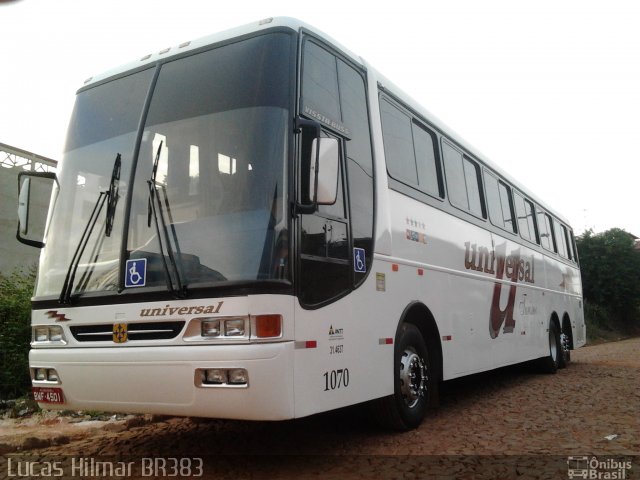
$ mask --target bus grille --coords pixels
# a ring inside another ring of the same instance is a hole
[[[175,338],[181,331],[185,323],[184,321],[175,321],[171,322],[135,323],[127,323],[127,330],[128,340],[166,340]],[[113,342],[113,336],[114,324],[101,324],[99,325],[91,325],[71,326],[70,329],[75,339],[79,342]]]

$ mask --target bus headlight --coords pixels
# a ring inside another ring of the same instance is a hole
[[[59,342],[63,341],[63,328],[57,325],[54,325],[49,327],[49,340],[52,342]]]
[[[236,319],[229,319],[224,322],[225,326],[225,336],[245,336],[245,318],[238,318]]]
[[[66,344],[66,340],[62,326],[56,325],[40,325],[32,327],[32,344]]]
[[[220,336],[220,321],[217,319],[213,320],[203,320],[201,323],[201,335],[204,337],[216,337]]]
[[[34,327],[33,332],[34,332],[33,336],[33,340],[36,342],[45,342],[49,340],[49,331],[48,327],[44,326],[39,326],[41,327]]]
[[[200,323],[200,336],[207,339],[233,337],[238,338],[236,337],[248,338],[250,329],[249,317],[220,317],[218,318],[204,318],[196,319],[195,321]]]

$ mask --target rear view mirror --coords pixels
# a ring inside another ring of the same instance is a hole
[[[47,216],[54,182],[57,183],[56,177],[54,173],[46,172],[21,172],[18,176],[18,227],[16,237],[21,243],[39,248],[44,246],[43,238],[44,239]]]
[[[318,139],[314,139],[312,146],[312,158],[316,158],[317,162],[312,162],[310,172],[310,197],[315,200],[318,205],[331,205],[335,203],[337,198],[339,171],[339,144],[337,139],[333,138],[322,137]]]
[[[24,179],[19,187],[18,214],[18,230],[20,235],[28,235],[29,207],[30,190],[31,178],[27,177]]]

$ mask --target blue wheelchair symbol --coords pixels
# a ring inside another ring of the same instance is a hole
[[[126,264],[125,281],[125,287],[138,287],[145,286],[146,282],[146,275],[147,259],[143,258],[144,259],[137,259],[127,260]]]
[[[366,257],[365,250],[361,248],[354,248],[354,271],[358,273],[366,273]]]

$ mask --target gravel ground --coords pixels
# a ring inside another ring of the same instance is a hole
[[[204,478],[408,478],[519,478],[568,478],[568,468],[584,468],[593,458],[608,463],[592,470],[605,474],[620,473],[615,462],[630,461],[634,465],[623,467],[625,478],[640,478],[640,338],[622,341],[586,347],[573,352],[571,365],[555,375],[538,374],[527,366],[515,366],[448,382],[441,389],[441,407],[429,416],[418,429],[405,433],[392,433],[379,430],[368,421],[361,408],[351,408],[298,420],[278,423],[227,421],[180,418],[129,417],[84,425],[50,415],[24,420],[3,420],[0,424],[0,453],[12,453],[12,471],[8,470],[8,455],[0,460],[0,479],[16,472],[18,462],[32,461],[38,469],[48,462],[65,461],[63,469],[69,478],[79,478],[80,470],[71,470],[67,465],[73,456],[102,461],[132,461],[134,477],[159,478],[172,473],[172,458],[183,458],[181,477],[199,473],[197,458],[202,458]],[[143,458],[166,460],[165,469],[143,469]],[[582,465],[574,460],[567,461],[569,456],[583,459]],[[602,475],[594,478],[621,478]]]

